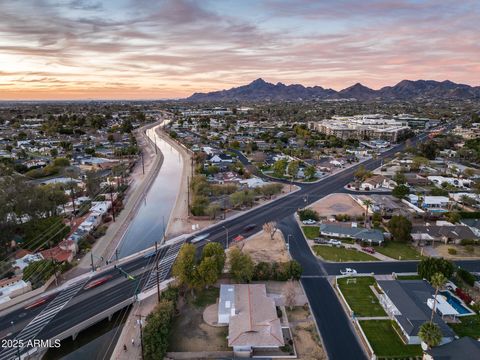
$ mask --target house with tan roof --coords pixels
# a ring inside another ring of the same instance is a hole
[[[218,307],[218,322],[229,324],[228,339],[228,344],[233,350],[236,355],[250,355],[254,349],[264,348],[278,348],[285,345],[280,320],[277,315],[274,300],[268,297],[266,292],[266,288],[264,284],[238,284],[234,285],[221,285],[219,302]]]

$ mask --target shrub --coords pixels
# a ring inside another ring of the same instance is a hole
[[[457,275],[466,283],[471,286],[473,286],[475,282],[476,279],[475,276],[466,270],[462,268],[459,268],[457,271]]]
[[[462,239],[461,241],[461,245],[472,245],[476,244],[476,241],[472,239]]]
[[[298,211],[298,215],[299,215],[301,221],[312,219],[316,221],[317,221],[320,219],[319,214],[315,211],[311,209],[306,209]]]
[[[448,253],[451,255],[455,255],[457,254],[457,250],[453,248],[448,248]]]
[[[456,288],[455,293],[458,297],[462,299],[466,304],[468,304],[472,301],[472,297],[461,289],[462,288]]]
[[[474,252],[474,248],[473,245],[466,245],[465,248],[466,251],[471,254]]]
[[[173,301],[162,299],[155,308],[153,312],[146,317],[146,324],[143,331],[144,350],[143,357],[148,360],[152,359],[163,359],[168,348],[172,322],[175,311],[175,307]]]
[[[259,263],[255,265],[254,274],[254,275],[253,279],[262,281],[263,280],[270,280],[272,276],[272,269],[270,264],[266,262],[259,262]]]

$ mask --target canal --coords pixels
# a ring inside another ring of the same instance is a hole
[[[151,246],[157,241],[161,242],[165,231],[180,188],[183,165],[183,160],[180,153],[167,142],[159,137],[151,130],[148,135],[156,137],[155,142],[164,159],[161,167],[151,186],[145,195],[142,203],[127,229],[118,248],[118,257],[125,257]],[[61,360],[109,359],[112,353],[125,321],[128,315],[128,310],[124,309],[116,314],[111,321],[105,320],[80,333],[74,341],[70,338],[63,341],[59,349],[49,350],[43,358],[49,360],[63,359]]]

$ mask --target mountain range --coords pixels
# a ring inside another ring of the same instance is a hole
[[[315,99],[326,100],[354,99],[363,101],[376,100],[403,100],[426,99],[455,99],[459,100],[474,99],[480,99],[480,86],[474,87],[463,84],[458,84],[448,80],[442,82],[431,80],[404,80],[393,86],[388,86],[375,90],[358,83],[339,91],[324,88],[320,86],[306,87],[299,84],[286,85],[280,82],[276,84],[267,82],[260,78],[246,85],[229,89],[205,93],[195,93],[184,100],[197,102],[228,101],[268,101],[291,100],[311,100]]]

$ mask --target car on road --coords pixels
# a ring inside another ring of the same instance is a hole
[[[243,229],[243,232],[249,232],[255,228],[256,226],[257,225],[253,223],[251,224],[246,225]]]
[[[192,244],[199,242],[206,239],[210,236],[210,233],[206,233],[206,234],[199,235],[193,238],[191,241]]]
[[[376,252],[374,248],[370,247],[362,247],[362,251],[372,254],[376,254],[374,253]]]
[[[27,310],[40,306],[44,304],[55,296],[57,294],[51,294],[38,299],[35,301],[26,306],[24,309]]]
[[[354,269],[350,268],[346,268],[345,270],[340,270],[340,273],[343,275],[356,275],[357,273],[358,272]]]
[[[304,220],[301,222],[305,225],[312,225],[316,223],[316,221],[312,219],[306,219],[308,220]]]
[[[341,246],[342,244],[342,242],[338,240],[333,239],[329,239],[331,240],[328,240],[328,244],[329,244],[333,246]]]
[[[114,276],[112,275],[108,275],[92,281],[91,281],[84,286],[84,290],[86,290],[99,286],[103,284],[109,280]]]

